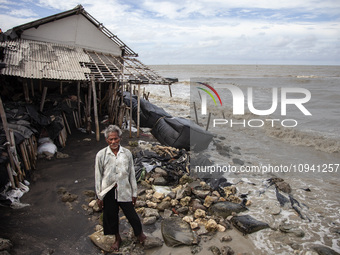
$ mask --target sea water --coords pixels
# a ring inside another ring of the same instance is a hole
[[[258,251],[253,254],[292,254],[294,249],[307,250],[317,244],[327,246],[339,252],[340,248],[339,234],[340,226],[340,188],[339,184],[340,176],[340,90],[340,66],[291,66],[265,65],[165,65],[151,67],[164,77],[177,77],[180,81],[171,85],[172,98],[168,86],[150,85],[145,88],[151,92],[150,101],[163,108],[173,116],[195,119],[191,101],[196,100],[199,123],[204,129],[208,124],[208,118],[200,113],[201,108],[196,89],[192,89],[193,81],[205,82],[213,86],[220,83],[228,83],[238,87],[247,94],[247,88],[252,87],[254,107],[258,109],[269,109],[272,101],[273,88],[278,88],[278,93],[283,88],[304,88],[311,92],[311,98],[304,106],[312,115],[307,117],[296,107],[287,107],[287,116],[282,116],[279,109],[269,116],[257,116],[248,111],[241,117],[233,114],[231,93],[220,93],[223,98],[224,108],[214,106],[211,100],[208,105],[209,111],[212,115],[209,125],[209,131],[215,135],[215,139],[231,148],[238,148],[241,153],[238,157],[248,166],[282,166],[290,168],[290,172],[258,173],[248,173],[238,178],[227,173],[222,174],[230,181],[236,183],[239,193],[248,193],[248,199],[252,201],[248,214],[259,220],[265,221],[275,228],[284,223],[292,224],[304,231],[305,237],[297,237],[292,234],[284,234],[277,230],[263,230],[248,236],[262,252]],[[275,190],[264,181],[278,175],[291,185],[294,198],[303,203],[303,210],[310,220],[302,220],[292,208],[282,208],[280,215],[271,215],[270,208],[277,205]],[[221,118],[235,121],[256,119],[265,121],[267,119],[294,119],[298,124],[291,128],[280,125],[264,125],[258,128],[240,125],[223,125],[214,128],[211,120]],[[211,143],[206,151],[213,161],[228,165],[233,165],[232,157],[221,156]],[[305,191],[308,187],[311,191]]]

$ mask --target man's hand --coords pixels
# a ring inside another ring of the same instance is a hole
[[[97,204],[100,210],[101,209],[102,210],[104,206],[103,201],[104,200],[97,199]]]
[[[135,206],[137,199],[137,197],[132,197],[132,204]]]

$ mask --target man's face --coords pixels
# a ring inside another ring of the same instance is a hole
[[[120,141],[120,137],[119,137],[117,132],[113,132],[111,133],[110,133],[106,139],[107,142],[112,150],[115,150],[119,148]]]

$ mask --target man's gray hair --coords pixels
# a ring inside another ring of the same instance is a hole
[[[105,138],[109,138],[108,137],[110,133],[117,132],[118,135],[121,139],[122,133],[122,132],[120,128],[118,126],[114,125],[110,125],[104,130],[104,134]]]

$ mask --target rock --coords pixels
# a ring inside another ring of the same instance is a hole
[[[236,228],[244,234],[248,234],[256,232],[262,229],[269,228],[269,225],[266,223],[259,221],[248,215],[243,215],[241,216],[236,216],[232,217],[231,221],[235,227]]]
[[[199,224],[196,222],[190,222],[190,226],[192,230],[194,230],[198,228],[199,228]]]
[[[239,165],[244,165],[244,161],[240,159],[236,158],[233,158],[232,160],[234,164]]]
[[[214,255],[221,255],[221,252],[219,248],[215,246],[212,246],[207,249],[210,250],[213,254]]]
[[[146,202],[141,200],[137,200],[135,206],[136,208],[145,207],[146,206]]]
[[[167,171],[159,167],[157,167],[154,169],[155,173],[161,174],[160,175],[163,177],[167,177],[168,175]]]
[[[185,186],[182,187],[184,188],[177,190],[176,195],[176,199],[180,200],[181,199],[184,197],[189,196],[191,196],[191,190],[190,186],[187,185]]]
[[[192,206],[192,210],[195,211],[198,209],[205,210],[207,209],[201,204],[200,200],[195,199],[194,201],[193,199],[191,206]]]
[[[162,202],[158,204],[156,208],[161,211],[165,211],[163,210],[167,209],[171,208],[171,202],[167,201],[162,201]]]
[[[196,245],[195,245],[191,247],[191,253],[194,254],[200,253],[202,251],[203,247]]]
[[[156,216],[156,218],[159,218],[160,217],[159,213],[157,209],[149,208],[145,208],[142,214],[144,216],[142,217],[147,217]]]
[[[194,220],[193,216],[186,216],[182,218],[182,220],[188,223],[195,221]]]
[[[154,185],[156,185],[164,186],[168,183],[167,182],[164,177],[157,177],[154,179],[154,183],[153,181]]]
[[[197,218],[204,218],[206,216],[206,212],[204,210],[198,209],[197,209],[194,214],[194,217]]]
[[[220,240],[222,242],[228,242],[232,241],[232,237],[229,235],[225,235],[227,236],[223,236]]]
[[[221,249],[221,255],[234,255],[235,253],[233,249],[231,247],[227,246],[223,246]]]
[[[6,239],[0,238],[0,251],[9,250],[13,247],[13,245],[10,240]]]
[[[220,193],[217,191],[213,191],[212,194],[212,196],[215,196],[219,198],[220,197]]]
[[[158,247],[161,247],[163,245],[163,241],[160,238],[156,237],[147,236],[146,240],[144,242],[144,249],[150,249]]]
[[[60,187],[57,192],[57,194],[61,195],[66,193],[67,191],[65,187]]]
[[[235,203],[241,203],[242,201],[239,197],[232,195],[231,195],[226,199],[229,201]]]
[[[65,192],[67,193],[63,194],[61,198],[62,202],[71,202],[75,201],[78,197],[77,195],[69,193],[70,192]]]
[[[164,241],[167,246],[171,247],[175,247],[181,245],[191,245],[195,243],[195,237],[193,232],[189,224],[183,221],[182,220],[181,218],[177,217],[171,217],[163,220],[161,226],[161,230]]]
[[[221,216],[224,218],[225,218],[231,215],[233,211],[234,212],[237,213],[242,212],[247,210],[248,209],[240,204],[235,203],[226,201],[227,202],[218,202],[212,205],[209,209],[209,211],[212,215]]]
[[[280,214],[281,211],[280,204],[278,201],[269,201],[265,203],[265,209],[268,214],[276,215]]]
[[[149,208],[157,208],[157,203],[149,201],[146,202],[146,203]]]
[[[276,182],[275,185],[280,191],[287,193],[291,193],[292,191],[291,187],[290,186],[287,182],[281,181],[283,182]]]
[[[180,204],[183,206],[188,206],[190,201],[191,201],[191,197],[190,196],[186,196],[188,197],[185,197],[180,200]]]
[[[193,178],[187,175],[184,175],[180,178],[179,183],[179,184],[183,185],[187,183],[190,183],[194,181]]]
[[[313,249],[315,251],[319,254],[317,255],[339,255],[339,253],[335,251],[328,247],[324,246],[314,246]]]
[[[167,195],[167,196],[171,198],[171,199],[175,199],[176,197],[176,193],[172,191]]]
[[[205,200],[203,205],[206,207],[210,207],[213,203],[217,202],[219,198],[215,196],[206,196]]]
[[[113,235],[105,235],[104,236],[103,231],[98,231],[89,236],[92,242],[98,247],[102,250],[106,252],[111,252],[111,247],[115,240],[115,236]]]
[[[59,152],[57,150],[56,154],[56,158],[59,159],[65,158],[69,158],[69,155],[61,152]]]
[[[171,200],[171,198],[167,196],[168,197],[166,197],[162,200],[163,202],[168,201],[170,202]]]
[[[200,181],[201,188],[204,190],[209,190],[209,192],[211,188],[210,185],[203,181],[201,183]]]
[[[93,208],[97,203],[97,201],[96,200],[92,200],[89,204],[89,207]]]
[[[200,198],[204,198],[208,195],[210,194],[210,190],[194,189],[193,188],[192,192],[194,195]]]
[[[155,192],[153,193],[153,197],[156,201],[153,202],[161,202],[161,201],[165,196],[163,193]]]
[[[143,225],[150,225],[155,223],[157,219],[156,216],[152,216],[148,217],[144,217],[142,221]]]
[[[225,193],[226,197],[229,197],[231,195],[235,195],[237,192],[237,190],[235,186],[226,186],[228,187],[224,187],[223,190]]]
[[[217,224],[215,220],[211,219],[210,218],[206,224],[205,223],[205,227],[208,231],[213,232],[211,231],[216,231],[218,227],[217,228]]]
[[[189,210],[189,207],[185,206],[183,207],[181,207],[177,209],[177,212],[181,214],[187,214]]]
[[[279,228],[280,231],[286,233],[291,233],[295,235],[297,237],[304,237],[305,235],[305,234],[301,229],[297,227],[292,224],[282,224],[284,225],[280,225]]]
[[[226,231],[226,227],[220,224],[218,224],[217,227],[217,231],[220,232],[225,232]]]
[[[173,207],[177,205],[179,202],[177,199],[173,199],[170,201],[171,205],[172,207],[173,205]]]
[[[173,214],[172,210],[166,209],[165,209],[163,214],[163,218],[167,218],[171,217],[172,213]]]

